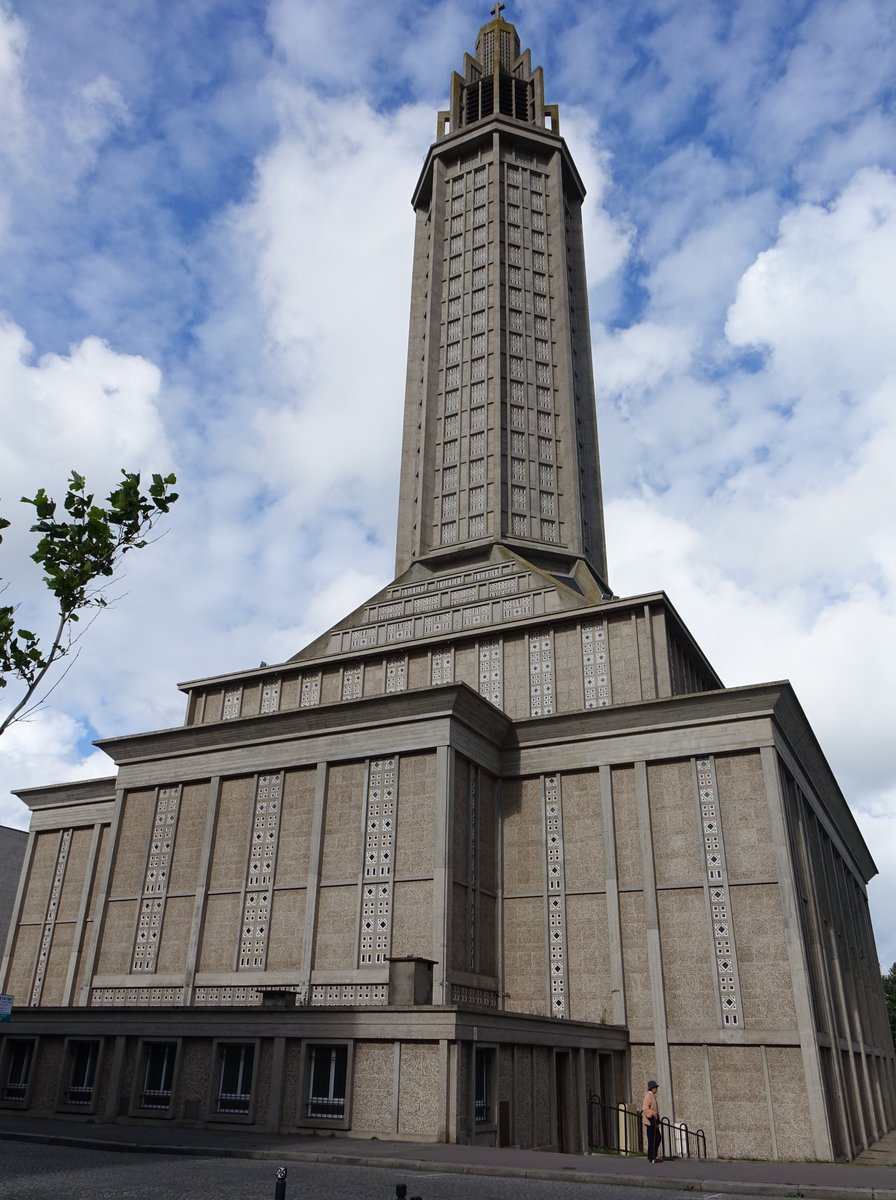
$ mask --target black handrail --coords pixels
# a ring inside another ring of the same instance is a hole
[[[625,1104],[610,1105],[602,1102],[597,1094],[591,1092],[587,1098],[587,1123],[589,1149],[618,1154],[644,1154],[644,1132],[642,1112],[628,1109]],[[691,1130],[686,1122],[672,1122],[665,1116],[659,1121],[662,1138],[662,1156],[667,1159],[678,1158],[707,1158],[705,1133],[702,1129]]]

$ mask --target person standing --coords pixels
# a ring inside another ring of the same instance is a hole
[[[662,1132],[659,1122],[660,1115],[657,1097],[658,1083],[653,1079],[647,1081],[647,1086],[642,1105],[642,1120],[647,1136],[647,1154],[648,1162],[652,1164],[657,1161],[663,1161],[659,1153],[662,1143]]]

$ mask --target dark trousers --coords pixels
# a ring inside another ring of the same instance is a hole
[[[651,1119],[647,1127],[647,1157],[649,1162],[654,1162],[659,1155],[662,1147],[663,1136],[661,1127],[656,1119]]]

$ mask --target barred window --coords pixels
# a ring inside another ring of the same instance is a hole
[[[255,1051],[255,1045],[251,1043],[242,1044],[221,1044],[218,1048],[217,1092],[214,1103],[216,1113],[224,1115],[248,1115],[251,1107]]]
[[[307,1096],[305,1111],[306,1118],[320,1120],[344,1120],[346,1110],[348,1046],[343,1044],[330,1045],[311,1045],[310,1050]]]

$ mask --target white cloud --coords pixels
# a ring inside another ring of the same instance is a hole
[[[86,732],[84,726],[69,715],[52,708],[43,708],[27,719],[11,726],[3,736],[3,751],[0,757],[0,824],[27,829],[30,812],[21,802],[10,794],[11,790],[79,779],[100,778],[114,773],[113,765],[107,756],[98,750],[83,752],[78,745]]]
[[[24,88],[24,57],[27,44],[27,31],[23,22],[14,15],[6,3],[2,0],[0,4],[0,93],[3,97],[3,118],[0,122],[0,150],[15,156],[22,152],[25,144],[27,115]]]
[[[882,376],[896,371],[896,339],[893,335],[893,280],[896,267],[896,175],[873,167],[859,171],[830,207],[805,204],[783,218],[777,244],[761,254],[742,278],[725,328],[730,342],[739,346],[761,343],[771,347],[773,368],[783,394],[798,388],[807,403],[817,404],[819,396],[853,393],[878,383]]]
[[[80,150],[84,165],[90,165],[95,162],[100,145],[113,130],[127,123],[130,118],[128,107],[117,84],[106,75],[100,75],[82,87],[74,101],[67,110],[64,117],[65,129],[72,143]]]
[[[0,471],[5,502],[76,467],[107,486],[122,465],[177,468],[182,492],[165,539],[129,562],[120,600],[87,634],[80,660],[16,752],[10,786],[109,770],[88,748],[89,738],[180,723],[184,705],[174,681],[288,657],[387,581],[391,568],[413,231],[409,198],[454,70],[484,17],[464,1],[415,8],[274,0],[247,22],[206,24],[207,7],[187,2],[163,25],[117,0],[54,22],[53,4],[29,8],[28,27],[0,0],[0,78],[7,117],[0,144],[16,150],[17,173],[0,182],[11,228],[0,285],[0,406],[6,401]],[[575,12],[555,0],[520,0],[517,28],[546,70],[546,88],[588,190],[585,220],[604,467],[612,584],[620,593],[665,588],[728,682],[790,675],[885,869],[896,861],[896,785],[889,747],[895,548],[891,525],[895,449],[892,333],[894,123],[887,102],[895,9],[886,2],[823,0],[797,12],[769,1],[647,4],[638,13],[603,0]],[[883,954],[894,943],[896,899],[882,882],[890,907],[875,901]]]
[[[161,381],[159,369],[142,357],[117,353],[99,338],[91,337],[70,348],[68,354],[47,354],[36,361],[24,331],[13,322],[0,316],[0,416],[5,434],[0,454],[0,470],[7,499],[43,485],[49,491],[64,482],[73,467],[88,476],[96,490],[109,488],[117,476],[117,465],[128,465],[131,469],[173,460],[157,407]]]

